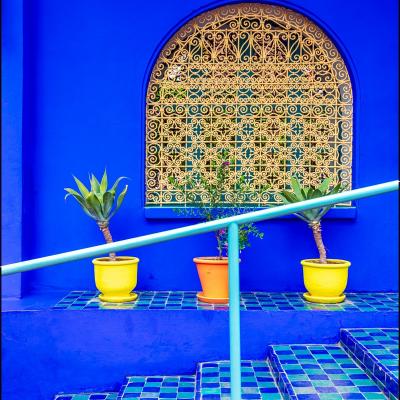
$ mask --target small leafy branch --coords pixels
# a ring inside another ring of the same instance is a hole
[[[119,209],[127,193],[128,185],[125,186],[118,196],[115,203],[116,193],[118,185],[122,179],[126,177],[119,177],[112,186],[111,188],[108,188],[108,182],[106,170],[105,170],[100,183],[94,174],[89,174],[90,186],[90,190],[77,178],[73,176],[80,193],[71,188],[67,188],[63,189],[68,192],[65,199],[72,195],[87,215],[95,220],[104,236],[106,243],[111,243],[113,242],[109,227],[109,222]],[[115,253],[110,253],[110,259],[115,261],[116,257]]]
[[[331,178],[326,178],[317,188],[311,187],[302,187],[299,181],[295,177],[291,177],[291,186],[292,192],[288,191],[282,191],[280,195],[285,204],[289,204],[335,194],[343,191],[347,188],[339,183],[330,189]],[[331,205],[295,213],[295,215],[307,223],[312,230],[314,238],[319,254],[319,261],[323,264],[327,264],[326,249],[322,240],[321,219],[333,206],[333,204]]]
[[[228,151],[224,150],[218,157],[218,162],[213,162],[212,167],[215,172],[215,180],[208,180],[200,175],[199,179],[188,178],[183,182],[178,182],[175,177],[170,176],[169,181],[180,194],[189,208],[180,208],[176,210],[177,213],[200,218],[206,221],[219,219],[251,211],[255,208],[245,206],[243,202],[247,194],[254,193],[245,181],[245,177],[241,175],[235,184],[235,189],[228,203],[225,197],[226,189],[228,185],[230,171],[234,169],[230,160]],[[252,223],[239,225],[239,246],[240,250],[250,246],[250,237],[263,238],[263,233]],[[227,229],[220,229],[215,232],[215,236],[217,241],[218,258],[222,260],[224,252],[227,254],[228,244],[228,234]],[[268,186],[264,186],[260,191],[265,191]]]

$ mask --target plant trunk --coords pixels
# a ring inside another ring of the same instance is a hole
[[[221,241],[219,237],[219,232],[216,232],[216,237],[218,245],[218,253],[219,251],[218,259],[222,259],[223,258],[222,253],[222,245]]]
[[[113,241],[109,228],[107,223],[98,222],[98,225],[105,239],[106,243],[112,243]],[[116,257],[116,253],[112,252],[108,254],[110,255],[109,256],[112,261],[115,261]]]
[[[318,222],[314,222],[310,223],[310,228],[312,229],[314,238],[319,252],[320,259],[320,263],[325,264],[327,264],[326,251],[325,247],[322,240],[321,228],[321,224],[318,220]]]

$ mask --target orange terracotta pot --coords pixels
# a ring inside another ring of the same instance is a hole
[[[224,257],[220,259],[216,257],[199,257],[193,259],[196,265],[202,288],[202,292],[197,294],[198,299],[203,302],[217,304],[227,304],[229,300],[228,271],[228,258]]]

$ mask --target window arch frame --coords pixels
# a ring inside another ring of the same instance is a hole
[[[147,92],[153,71],[162,51],[168,43],[172,41],[182,28],[189,24],[200,16],[208,12],[213,12],[223,7],[247,5],[261,6],[266,5],[285,9],[299,15],[312,23],[326,36],[336,49],[339,55],[343,61],[349,78],[350,88],[352,92],[352,130],[351,128],[352,141],[350,148],[352,154],[352,158],[350,166],[350,173],[352,186],[355,186],[357,182],[357,160],[358,150],[357,129],[359,124],[357,119],[359,103],[358,98],[358,75],[352,59],[347,49],[340,39],[337,33],[332,30],[330,26],[312,12],[300,6],[294,5],[287,6],[279,1],[272,2],[249,2],[233,3],[222,0],[210,6],[203,7],[195,12],[188,15],[178,23],[164,36],[153,53],[147,68],[142,87],[143,97],[143,107],[144,111],[142,114],[143,150],[146,150],[147,128]],[[143,181],[142,188],[143,192],[142,199],[145,212],[145,217],[150,219],[169,218],[175,219],[180,218],[189,218],[184,215],[177,215],[173,210],[182,207],[182,205],[150,205],[146,204],[146,195],[147,191],[145,173],[146,175],[146,164],[147,151],[142,152],[144,158],[142,163],[143,167],[142,176]],[[356,202],[352,202],[338,207],[334,207],[326,216],[326,218],[355,218],[357,214]],[[285,218],[291,218],[294,216],[286,216]],[[264,208],[264,206],[260,206],[257,208]]]

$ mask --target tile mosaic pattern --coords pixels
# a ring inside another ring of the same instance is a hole
[[[132,376],[133,377],[128,377],[126,382],[122,387],[118,395],[118,400],[123,400],[127,399],[131,400],[146,399],[170,399],[174,400],[179,399],[194,399],[195,393],[195,376],[154,376],[150,377]]]
[[[207,362],[199,364],[196,377],[196,399],[211,400],[223,399],[230,400],[230,368],[229,361],[219,361],[217,362]],[[269,368],[268,364],[264,361],[242,361],[241,365],[242,377],[242,399],[264,399],[269,400],[282,399]]]
[[[330,400],[353,399],[383,399],[387,398],[375,383],[349,356],[343,349],[336,345],[275,345],[270,347],[270,359],[273,372],[285,399],[295,400]]]
[[[310,303],[304,300],[301,293],[278,293],[256,292],[241,292],[241,309],[249,311],[304,311],[309,310],[332,311],[381,312],[398,311],[398,293],[349,293],[346,300],[339,304],[320,304]],[[147,291],[137,292],[139,296],[137,300],[133,302],[120,304],[114,303],[103,303],[98,298],[98,291],[72,291],[55,305],[53,309],[81,310],[86,309],[113,309],[172,310],[228,310],[228,305],[215,305],[199,302],[194,291],[167,291],[163,292]]]
[[[118,393],[82,393],[80,394],[60,394],[56,396],[54,400],[117,400],[117,397]]]
[[[362,328],[360,329],[342,329],[340,335],[342,346],[355,360],[375,381],[385,392],[391,399],[399,399],[399,329],[394,329]]]

